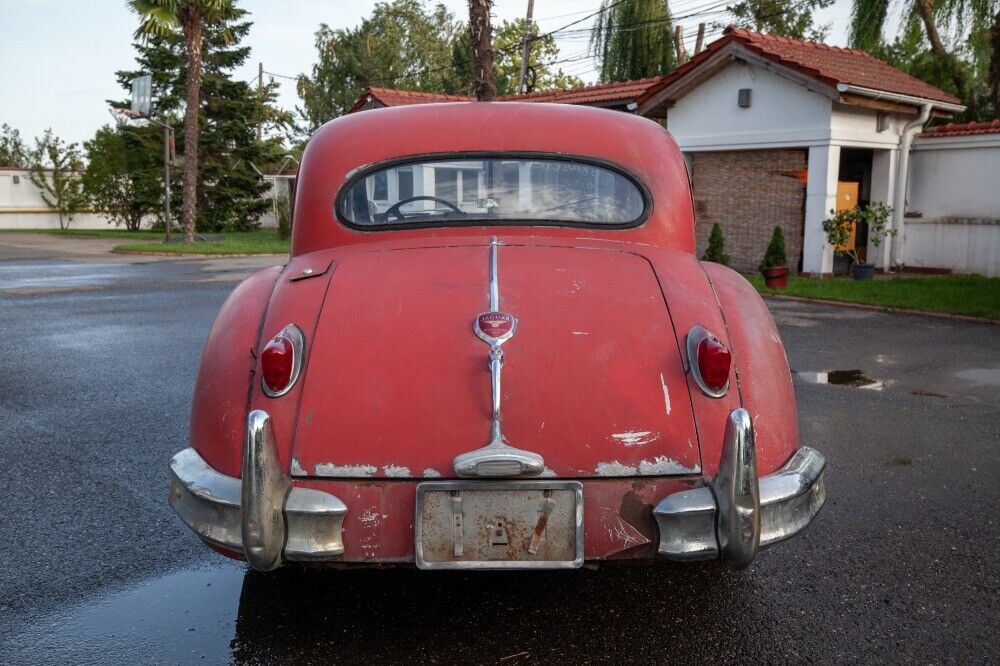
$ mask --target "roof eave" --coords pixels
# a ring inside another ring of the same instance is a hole
[[[920,107],[930,104],[933,109],[955,113],[959,113],[965,110],[966,106],[959,103],[952,103],[909,95],[885,91],[848,84],[841,83],[836,86],[838,92],[857,95],[877,100],[881,100]]]

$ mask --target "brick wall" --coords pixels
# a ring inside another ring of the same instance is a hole
[[[713,224],[718,223],[724,234],[730,266],[739,271],[755,271],[763,256],[775,224],[783,228],[790,269],[797,270],[802,251],[805,186],[790,174],[806,169],[807,155],[806,150],[753,150],[749,151],[706,152],[692,152],[692,178],[696,216],[697,253],[699,257],[704,253]]]

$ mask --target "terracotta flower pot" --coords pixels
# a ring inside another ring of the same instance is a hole
[[[762,268],[761,271],[765,281],[766,288],[782,289],[787,288],[789,270],[787,266],[781,266],[777,267]]]

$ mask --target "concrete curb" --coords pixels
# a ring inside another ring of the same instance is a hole
[[[786,295],[761,294],[764,299],[782,300],[821,304],[897,314],[918,315],[948,320],[1000,325],[1000,319],[983,318],[967,315],[961,315],[914,309],[856,303],[851,302]]]
[[[162,252],[131,251],[112,249],[112,253],[120,255],[167,257],[188,258],[209,258],[218,259],[235,258],[258,257],[288,257],[289,253],[259,253],[239,254],[217,253],[184,253]]]

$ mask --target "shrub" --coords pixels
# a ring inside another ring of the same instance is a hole
[[[728,266],[729,258],[725,251],[725,239],[719,224],[714,223],[708,241],[708,246],[704,254],[701,259],[704,261],[708,261]]]
[[[780,226],[775,226],[774,230],[762,261],[759,267],[761,269],[779,267],[784,267],[788,265],[786,252],[784,235]]]
[[[873,202],[867,205],[839,211],[831,210],[830,215],[822,224],[828,243],[836,247],[844,245],[850,242],[852,232],[856,224],[863,222],[867,224],[869,242],[877,249],[886,238],[894,236],[896,231],[888,227],[893,208],[881,202]],[[860,260],[856,248],[849,248],[842,251],[851,258],[852,264],[858,264]]]
[[[290,238],[292,226],[292,218],[290,202],[288,197],[284,196],[280,196],[276,198],[275,207],[277,222],[277,230],[279,238],[286,240]]]

